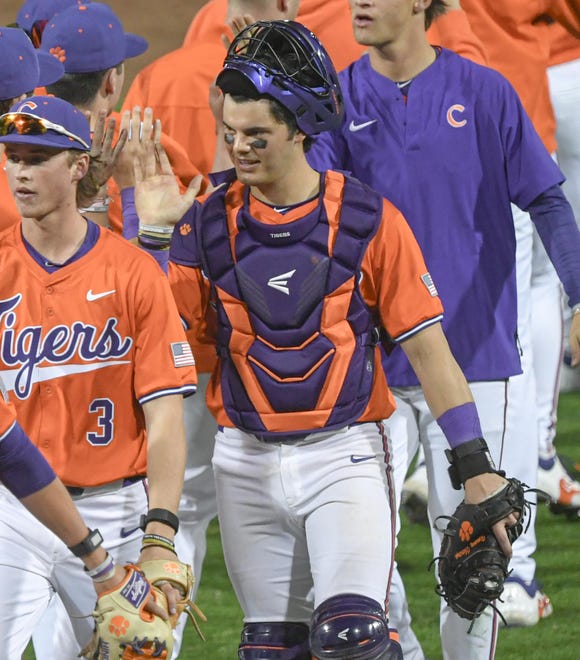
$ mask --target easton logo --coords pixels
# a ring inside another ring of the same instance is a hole
[[[128,354],[133,344],[132,337],[122,337],[116,327],[119,319],[108,317],[103,328],[99,329],[92,325],[76,321],[69,326],[63,324],[53,327],[43,335],[43,326],[26,326],[16,331],[17,315],[16,310],[22,299],[22,295],[18,294],[10,299],[0,300],[0,361],[5,368],[0,374],[7,390],[13,390],[19,399],[29,398],[34,383],[79,373],[91,371],[128,362],[119,360]],[[39,367],[42,362],[51,366]]]
[[[291,294],[288,287],[288,280],[293,276],[297,269],[292,270],[287,272],[273,277],[268,280],[267,285],[287,295]]]

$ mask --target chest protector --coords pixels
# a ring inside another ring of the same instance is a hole
[[[222,363],[218,375],[224,409],[234,426],[267,439],[298,436],[317,430],[329,430],[353,423],[361,416],[368,403],[374,380],[376,333],[374,319],[359,290],[362,259],[382,217],[382,198],[359,182],[334,172],[327,172],[321,201],[312,213],[288,223],[271,225],[256,221],[247,210],[247,189],[237,182],[211,196],[203,206],[204,212],[197,228],[204,272],[211,284],[218,317],[217,351]]]

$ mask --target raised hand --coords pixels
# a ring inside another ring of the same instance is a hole
[[[149,139],[134,160],[135,196],[136,209],[141,225],[158,226],[174,226],[192,205],[198,193],[203,182],[203,177],[199,175],[192,179],[186,191],[182,194],[166,153],[161,144]],[[161,130],[159,119],[155,126],[155,131]]]

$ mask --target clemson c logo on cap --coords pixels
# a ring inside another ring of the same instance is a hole
[[[38,107],[36,103],[31,101],[26,101],[20,105],[17,112],[21,112],[25,109],[33,110],[37,108]]]

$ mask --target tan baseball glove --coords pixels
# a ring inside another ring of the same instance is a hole
[[[130,660],[150,657],[170,659],[173,647],[172,622],[145,610],[145,606],[152,593],[157,604],[166,609],[167,605],[164,594],[151,586],[142,570],[133,565],[127,565],[125,579],[114,589],[99,596],[93,615],[95,622],[95,630],[91,642],[80,654],[88,660]]]
[[[168,612],[167,599],[161,588],[164,582],[168,582],[182,594],[176,605],[177,612],[169,617],[169,623],[174,628],[180,615],[184,612],[192,622],[200,638],[206,640],[198,624],[196,616],[205,622],[206,618],[199,608],[192,602],[191,597],[194,581],[191,566],[181,562],[176,558],[175,560],[157,559],[140,562],[139,566],[151,584],[156,597],[156,601]]]

